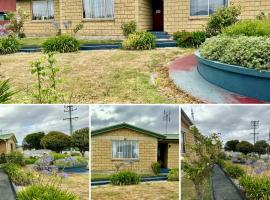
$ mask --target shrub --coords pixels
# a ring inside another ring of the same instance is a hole
[[[54,165],[61,168],[70,167],[79,167],[86,166],[88,164],[87,160],[81,157],[67,157],[67,158],[56,160],[54,163]]]
[[[73,194],[66,191],[60,189],[60,188],[53,186],[37,185],[33,185],[31,186],[26,188],[22,190],[17,193],[17,200],[23,200],[36,199],[53,200],[57,199],[58,200],[78,200],[80,199]]]
[[[15,53],[19,50],[20,46],[19,41],[15,38],[17,37],[11,36],[9,36],[5,38],[4,37],[0,38],[0,54],[10,54]]]
[[[49,39],[42,44],[43,51],[46,53],[53,52],[67,53],[68,52],[75,52],[79,50],[80,44],[78,40],[71,36],[65,35],[60,35],[62,36],[57,36],[49,38]]]
[[[132,21],[126,22],[121,25],[121,28],[123,32],[123,35],[127,37],[128,36],[131,34],[135,33],[136,31],[137,26],[135,21],[133,19]]]
[[[74,156],[81,156],[81,153],[75,152],[73,152],[69,155]]]
[[[245,171],[240,167],[236,165],[229,165],[225,167],[225,169],[228,175],[231,177],[236,179],[244,175],[245,175]]]
[[[9,79],[2,81],[0,81],[0,103],[6,103],[11,100],[12,96],[17,92],[12,91],[10,86]]]
[[[179,169],[177,168],[173,169],[172,169],[169,171],[168,178],[169,181],[179,181]]]
[[[141,180],[141,178],[137,173],[129,171],[122,171],[117,173],[116,173],[112,175],[110,179],[113,185],[127,185],[138,184]]]
[[[4,153],[2,153],[0,157],[0,164],[3,164],[7,162],[6,159],[6,157]]]
[[[26,165],[30,165],[35,164],[35,162],[39,159],[35,158],[31,157],[33,158],[25,158],[25,163]]]
[[[156,175],[160,173],[161,164],[159,162],[155,162],[151,164],[151,168],[154,174],[156,174]]]
[[[182,47],[198,47],[205,41],[206,37],[206,36],[205,32],[201,31],[190,32],[184,31],[177,31],[179,32],[175,32],[173,35],[174,40],[177,42],[177,46]]]
[[[227,64],[238,65],[249,68],[260,70],[270,70],[270,59],[269,61],[270,54],[270,38],[264,37],[250,37],[242,36],[235,38],[219,36],[215,37],[206,40],[206,42],[201,46],[200,50],[201,56],[206,59],[218,61],[222,62]]]
[[[62,154],[54,152],[50,152],[49,154],[55,162],[55,160],[57,160],[62,159],[66,159],[64,158],[70,157],[66,154]]]
[[[270,22],[266,20],[248,20],[244,21],[241,21],[227,28],[223,31],[224,34],[230,36],[237,36],[241,35],[248,36],[270,36]]]
[[[20,166],[16,164],[12,163],[8,163],[4,165],[4,170],[8,175],[12,181],[13,182],[18,186],[26,186],[32,183],[33,181],[34,176],[29,172],[24,172],[26,171],[22,170]]]
[[[243,188],[245,193],[248,198],[248,199],[261,200],[266,200],[270,199],[270,181],[269,177],[262,177],[248,176],[244,176],[239,179],[239,183]]]
[[[6,159],[7,163],[12,163],[17,164],[23,166],[25,165],[23,153],[22,153],[18,151],[13,151],[13,152],[6,154]]]
[[[238,17],[241,13],[240,9],[234,6],[228,6],[230,7],[221,8],[218,10],[212,15],[210,17],[207,24],[206,28],[206,32],[208,37],[215,36],[222,32],[223,29],[230,26],[238,21]]]
[[[134,33],[129,35],[127,39],[125,40],[124,41],[122,45],[124,49],[131,50],[147,50],[154,49],[156,45],[155,41],[155,37],[152,33],[146,32],[136,32]]]

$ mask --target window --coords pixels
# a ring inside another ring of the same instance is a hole
[[[112,146],[112,157],[114,158],[133,159],[137,159],[138,157],[139,152],[138,141],[125,140],[123,141],[113,141]]]
[[[182,154],[186,153],[186,141],[184,140],[186,140],[185,136],[186,138],[185,133],[186,132],[181,132],[181,152]]]
[[[32,10],[33,20],[47,20],[54,19],[54,5],[53,0],[36,0],[32,1]]]
[[[207,16],[214,13],[216,10],[222,7],[224,7],[228,5],[228,0],[190,0],[190,16]]]
[[[100,19],[105,18],[103,19],[113,18],[114,16],[114,0],[83,0],[83,14],[84,18],[95,19]]]

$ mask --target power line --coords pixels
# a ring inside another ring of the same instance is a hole
[[[69,113],[69,117],[62,119],[65,120],[69,120],[70,130],[70,135],[72,135],[73,131],[73,120],[77,120],[78,118],[79,117],[74,117],[72,116],[72,112],[76,111],[78,109],[76,108],[72,105],[67,105],[65,106],[64,107],[64,112],[68,112]]]

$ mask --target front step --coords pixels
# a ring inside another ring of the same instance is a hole
[[[156,47],[159,48],[174,47],[178,46],[177,45],[177,43],[175,41],[171,40],[166,40],[164,41],[157,41],[156,43]]]

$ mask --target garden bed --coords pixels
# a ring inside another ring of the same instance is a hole
[[[208,81],[216,85],[232,92],[238,93],[238,94],[258,99],[266,101],[270,101],[270,92],[266,86],[270,84],[270,71],[261,71],[240,66],[232,65],[225,64],[220,62],[208,60],[201,57],[200,53],[197,51],[195,54],[197,58],[198,62],[198,70],[202,77],[203,77]]]

